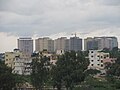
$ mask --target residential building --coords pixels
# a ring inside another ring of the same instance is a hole
[[[116,37],[95,37],[93,38],[86,38],[84,41],[84,50],[103,50],[105,48],[112,50],[114,47],[118,47],[118,42]]]
[[[31,65],[32,61],[32,58],[28,59],[30,60],[25,60],[24,63],[24,75],[30,75],[32,71]]]
[[[65,42],[65,51],[69,51],[70,49],[70,39],[66,39]]]
[[[118,47],[118,42],[116,37],[94,37],[96,41],[97,39],[98,43],[98,50],[101,50],[105,48],[112,50],[114,47]]]
[[[66,45],[67,47],[66,43],[67,37],[60,37],[62,38],[55,39],[54,46],[54,48],[55,46],[54,51],[61,50],[66,50]]]
[[[71,51],[72,50],[77,51],[81,51],[82,49],[82,39],[78,37],[74,36],[76,37],[71,37],[69,41],[69,50]]]
[[[24,71],[24,60],[19,58],[20,57],[15,57],[14,61],[12,62],[14,63],[12,73],[19,74],[19,75],[23,75]]]
[[[89,37],[85,39],[84,40],[84,49],[85,51],[90,50],[97,50],[98,48],[98,41],[93,38]]]
[[[95,69],[99,70],[103,73],[105,73],[105,63],[115,63],[116,58],[115,60],[115,58],[110,58],[110,54],[109,53],[105,53],[98,50],[89,50],[89,59],[90,63],[88,67],[88,69]]]
[[[45,38],[39,38],[35,40],[35,51],[41,51],[46,50],[50,52],[54,52],[54,40],[51,39],[47,37],[43,37]]]
[[[34,52],[32,56],[33,59],[37,57],[35,56],[42,56],[40,55],[48,57],[50,61],[51,64],[55,65],[57,61],[57,57],[58,55],[51,53],[50,53],[47,51],[44,51],[40,52]]]
[[[21,75],[30,75],[32,71],[31,66],[32,59],[26,59],[18,57],[15,57],[14,63],[14,67],[12,71],[12,73],[15,73]]]
[[[31,38],[19,38],[18,41],[18,49],[21,51],[30,55],[33,53],[33,39]]]
[[[14,51],[12,52],[5,52],[5,63],[7,66],[12,68],[13,70],[14,66],[14,62],[16,58],[17,57],[27,60],[30,58],[29,54],[24,53],[22,52],[18,49],[14,49]]]

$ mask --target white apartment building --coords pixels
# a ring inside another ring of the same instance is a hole
[[[24,71],[24,60],[16,57],[14,61],[14,65],[13,68],[12,73],[17,73],[15,74],[23,75]]]
[[[105,53],[98,50],[89,50],[89,59],[90,63],[88,67],[88,69],[95,69],[99,70],[103,73],[105,73],[105,63],[114,63],[116,59],[117,58],[110,58],[110,57],[109,53]]]
[[[15,73],[21,75],[30,75],[32,70],[31,68],[31,64],[32,60],[30,59],[23,59],[25,58],[16,57],[14,61],[14,66],[12,72],[13,73]]]

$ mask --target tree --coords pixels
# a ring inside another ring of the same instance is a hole
[[[38,89],[42,90],[47,80],[49,75],[50,65],[50,59],[48,57],[41,55],[43,54],[38,55],[40,54],[36,55],[34,59],[32,61],[32,65],[31,63],[32,67],[31,80],[31,81],[33,85],[36,89]]]
[[[93,69],[89,69],[85,71],[85,75],[87,76],[90,75],[95,75],[102,72],[98,71],[100,70]]]
[[[84,82],[85,74],[86,73],[84,73],[87,68],[89,64],[88,60],[86,59],[84,54],[82,53],[84,52],[78,52],[73,51],[69,52],[65,52],[65,54],[58,57],[58,62],[57,60],[56,67],[55,65],[52,69],[52,76],[53,74],[52,78],[54,86],[55,86],[59,89],[57,90],[61,90],[61,87],[64,86],[65,86],[67,90],[71,90],[75,87],[74,86],[82,82],[83,80]]]
[[[120,52],[117,47],[115,47],[109,52],[111,57],[114,58],[118,58],[120,54]]]
[[[12,88],[14,88],[16,84],[14,75],[10,72],[12,72],[12,69],[6,66],[3,61],[0,61],[0,90],[12,90]]]
[[[106,67],[105,67],[107,71],[107,75],[110,76],[115,76],[120,77],[120,56],[119,56],[116,61],[115,63],[106,63]]]

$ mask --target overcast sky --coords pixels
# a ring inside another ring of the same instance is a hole
[[[56,38],[62,36],[71,36],[72,33],[77,32],[78,34],[77,33],[78,36],[83,38],[93,36],[91,37],[98,36],[114,36],[118,37],[118,40],[120,40],[120,0],[0,0],[0,38],[1,42],[0,47],[0,52],[10,51],[15,48],[17,47],[17,40],[15,40],[19,37],[35,37],[33,38],[40,37],[49,36],[52,38]]]

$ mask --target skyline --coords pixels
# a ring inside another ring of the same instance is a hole
[[[17,45],[17,41],[18,37],[32,37],[34,38],[47,36],[54,39],[60,37],[64,36],[68,37],[73,36],[70,34],[77,32],[78,34],[77,36],[84,38],[92,36],[92,37],[97,36],[115,36],[117,37],[119,42],[120,42],[120,20],[119,22],[120,16],[120,0],[30,0],[0,0],[0,38],[1,36],[0,52],[9,51],[14,49]]]
[[[100,36],[93,37],[91,36],[91,37],[86,37],[86,38],[83,38],[81,37],[81,38],[79,36],[76,35],[76,33],[74,34],[74,36],[71,37],[71,36],[70,37],[69,36],[67,37],[68,36],[58,37],[58,38],[51,38],[51,37],[37,37],[35,38],[35,37],[16,37],[16,40],[15,41],[16,41],[16,43],[14,42],[12,44],[16,44],[16,47],[13,48],[11,48],[11,50],[9,50],[8,49],[6,51],[0,52],[0,53],[4,53],[4,52],[11,52],[14,51],[14,49],[18,49],[19,48],[19,43],[18,40],[20,40],[20,39],[26,39],[27,38],[27,39],[30,39],[33,40],[33,46],[32,47],[33,47],[33,52],[36,51],[36,40],[41,38],[41,39],[48,38],[51,40],[55,41],[56,40],[60,39],[60,38],[66,38],[67,40],[70,40],[71,38],[76,37],[82,40],[82,50],[85,50],[85,41],[86,39],[89,39],[89,38],[94,39],[94,38],[103,38],[106,37],[106,38],[116,38],[117,41],[117,44],[119,49],[119,41],[118,41],[117,37],[114,36],[102,36],[100,37]],[[8,42],[5,42],[9,44],[9,41]],[[12,35],[11,38],[13,38]],[[15,39],[15,38],[14,38]],[[54,44],[55,44],[55,43]]]

